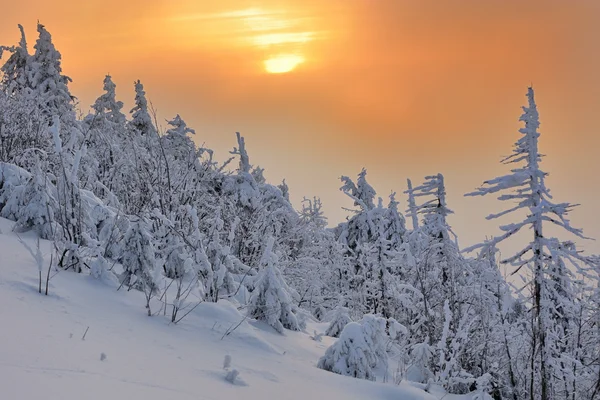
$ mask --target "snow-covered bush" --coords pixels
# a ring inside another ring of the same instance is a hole
[[[326,350],[326,354],[318,361],[317,367],[329,371],[343,375],[364,379],[375,380],[373,369],[376,365],[377,361],[367,342],[362,326],[358,323],[352,322],[346,325],[339,338],[334,344]]]
[[[118,278],[111,271],[112,264],[102,256],[98,256],[90,262],[90,275],[95,278],[99,280],[116,284],[118,283]]]
[[[433,374],[429,368],[430,363],[432,359],[434,349],[426,343],[418,343],[413,345],[411,353],[412,364],[408,368],[406,372],[406,378],[412,382],[427,383],[433,376]]]
[[[12,220],[16,220],[18,214],[23,206],[23,194],[26,185],[30,180],[32,178],[30,173],[23,169],[13,164],[0,162],[0,216]]]
[[[388,340],[386,333],[386,319],[372,315],[365,315],[361,321],[348,323],[341,332],[338,340],[326,350],[325,354],[318,362],[317,367],[335,373],[362,379],[376,380],[376,369],[380,367],[387,370],[387,356],[385,347]]]
[[[333,318],[325,332],[326,336],[334,337],[338,337],[346,325],[353,321],[350,317],[348,308],[339,306],[334,312]]]

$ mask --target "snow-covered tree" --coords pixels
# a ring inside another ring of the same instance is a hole
[[[30,162],[35,151],[47,151],[51,148],[48,137],[45,133],[48,122],[48,117],[42,113],[38,103],[38,98],[31,94],[28,77],[28,73],[32,58],[29,54],[23,28],[20,24],[21,40],[17,46],[0,46],[0,59],[4,51],[12,54],[0,68],[0,135],[0,160],[17,164],[29,170],[33,166]]]
[[[193,180],[205,172],[205,167],[200,160],[205,149],[197,149],[191,138],[186,134],[195,134],[194,130],[188,127],[183,119],[178,115],[173,120],[167,121],[169,128],[160,139],[160,157],[161,161],[158,165],[159,171],[160,199],[161,209],[168,214],[179,206],[190,205],[197,194],[198,190]]]
[[[156,129],[154,126],[150,113],[144,87],[140,80],[138,80],[134,83],[135,89],[135,106],[131,109],[132,119],[129,123],[130,127],[138,134],[143,136],[146,135],[152,135],[156,134]]]
[[[204,281],[200,279],[202,273],[207,267],[207,262],[205,254],[199,254],[197,250],[203,251],[202,242],[197,239],[198,232],[194,230],[190,232],[196,224],[197,216],[194,208],[186,208],[180,215],[190,218],[193,226],[188,227],[186,223],[173,222],[155,210],[153,217],[153,241],[155,245],[156,267],[162,270],[166,279],[172,281],[166,286],[173,288],[171,298],[166,290],[161,294],[166,308],[168,303],[171,307],[171,322],[176,323],[180,320],[179,314],[203,301],[205,290]],[[194,299],[194,302],[188,302],[189,298]]]
[[[133,174],[133,164],[130,157],[125,156],[125,148],[129,145],[126,133],[126,117],[121,111],[124,104],[116,99],[116,87],[110,75],[106,75],[103,84],[104,93],[98,97],[92,106],[94,112],[86,116],[83,121],[85,136],[85,142],[88,149],[86,156],[82,161],[82,187],[90,190],[108,203],[118,206],[114,201],[115,197],[110,194],[116,194],[120,197],[125,192],[130,190],[130,181]]]
[[[422,241],[417,250],[419,259],[416,268],[416,280],[415,287],[420,289],[425,302],[425,315],[432,319],[434,314],[443,315],[442,308],[444,301],[448,300],[454,314],[460,314],[457,309],[459,303],[457,297],[458,285],[464,282],[466,264],[459,251],[455,241],[451,239],[452,232],[446,217],[453,213],[447,206],[445,198],[446,194],[443,175],[438,174],[425,177],[425,182],[409,191],[409,197],[418,198],[424,197],[424,202],[417,207],[417,213],[422,216],[422,223],[419,229],[423,235],[418,239]],[[430,345],[439,338],[439,332],[435,335],[432,330],[434,323],[430,319],[429,324]],[[430,305],[437,307],[437,311],[430,309]]]
[[[528,105],[524,107],[520,119],[525,125],[519,131],[522,136],[516,143],[511,155],[503,159],[502,163],[513,166],[510,174],[485,181],[482,187],[466,195],[473,196],[502,193],[497,199],[513,203],[507,210],[488,216],[488,219],[494,219],[523,210],[528,214],[522,221],[501,226],[502,234],[467,250],[495,246],[526,228],[531,229],[532,239],[525,247],[501,262],[514,266],[514,273],[527,269],[532,278],[528,283],[531,306],[530,331],[530,369],[521,383],[526,387],[531,398],[549,399],[574,398],[578,397],[565,379],[572,367],[570,362],[565,362],[565,353],[568,348],[567,342],[571,339],[568,326],[578,318],[574,311],[578,308],[572,290],[572,269],[585,274],[587,268],[596,268],[596,259],[582,255],[571,242],[567,242],[548,236],[545,226],[551,224],[582,239],[582,231],[572,227],[567,216],[574,206],[570,203],[554,203],[545,183],[546,173],[539,167],[542,159],[538,146],[540,121],[532,87],[527,92]]]
[[[165,146],[165,151],[176,160],[185,160],[190,157],[190,152],[193,159],[195,156],[195,147],[187,134],[195,134],[195,130],[187,126],[184,120],[178,114],[174,119],[166,121],[170,128],[166,131],[166,135],[164,136]]]
[[[58,229],[54,213],[58,208],[58,204],[54,196],[53,189],[46,174],[38,163],[35,168],[28,183],[23,190],[20,201],[21,203],[16,216],[16,223],[14,229],[17,231],[23,231],[33,229],[44,239],[54,239],[54,234]]]
[[[123,239],[123,244],[124,248],[121,260],[123,267],[123,272],[121,276],[121,284],[130,290],[133,288],[144,292],[148,316],[151,316],[150,301],[157,292],[159,288],[158,276],[156,262],[155,249],[150,231],[150,223],[146,218],[140,217],[132,221]]]
[[[447,216],[452,214],[446,203],[446,190],[443,176],[439,174],[426,177],[424,183],[407,191],[409,198],[409,213],[422,216],[422,222],[408,235],[407,262],[414,265],[410,275],[410,281],[418,295],[419,300],[414,308],[408,310],[412,318],[406,322],[414,343],[426,343],[434,353],[428,369],[433,373],[434,380],[451,392],[466,393],[480,371],[473,366],[465,355],[473,344],[474,331],[472,327],[476,322],[476,314],[472,305],[477,297],[472,289],[473,281],[472,265],[460,254],[456,239],[447,221]],[[422,198],[421,205],[415,202]]]
[[[374,201],[375,199],[376,193],[373,187],[367,182],[366,177],[367,171],[363,168],[358,177],[356,185],[349,177],[343,176],[340,178],[344,184],[340,190],[355,200],[354,205],[362,208],[365,210],[369,210],[375,207]]]
[[[78,272],[82,272],[83,266],[80,251],[85,244],[85,230],[86,216],[83,209],[82,196],[79,180],[79,172],[82,159],[85,155],[87,149],[84,144],[80,144],[81,133],[76,125],[62,124],[59,114],[54,114],[52,124],[49,129],[54,145],[54,150],[50,158],[56,176],[56,200],[59,205],[55,214],[60,230],[55,237],[61,253],[58,265],[66,269],[72,268]]]
[[[281,192],[282,194],[282,195],[286,201],[290,202],[289,191],[289,187],[286,182],[284,178],[282,182],[282,183],[278,185],[277,186]]]
[[[352,211],[356,214],[336,228],[336,235],[340,243],[345,247],[349,268],[343,272],[343,278],[349,282],[349,304],[358,318],[366,313],[380,313],[387,317],[395,316],[398,296],[403,289],[398,286],[399,280],[395,279],[401,274],[402,269],[400,252],[406,232],[404,219],[397,209],[397,203],[392,193],[388,207],[383,207],[383,201],[380,197],[376,206],[374,202],[375,192],[366,180],[366,169],[358,175],[357,185],[349,177],[342,177],[342,191],[353,200],[358,209]]]
[[[289,241],[291,249],[284,264],[283,273],[287,283],[299,293],[298,305],[312,312],[315,317],[320,320],[328,310],[332,309],[338,302],[340,280],[338,274],[343,263],[343,249],[337,241],[332,231],[325,228],[327,221],[322,212],[320,199],[314,198],[312,199],[304,199],[300,213],[300,222],[292,233],[295,239]]]
[[[18,94],[24,94],[24,90],[28,87],[27,72],[27,67],[30,57],[28,52],[24,29],[22,25],[18,25],[21,34],[21,38],[18,45],[9,47],[5,46],[0,46],[0,59],[3,51],[8,51],[12,53],[0,69],[2,76],[0,83],[0,90],[10,96]]]
[[[265,237],[272,236],[282,258],[287,257],[293,244],[294,234],[299,221],[297,213],[278,187],[266,183],[262,178],[258,181],[251,165],[244,138],[237,132],[238,146],[229,153],[240,156],[239,166],[235,174],[223,177],[222,189],[228,200],[229,205],[223,209],[223,216],[225,221],[238,221],[234,235],[232,249],[233,255],[244,264],[254,268],[258,266],[265,249]]]
[[[127,213],[132,214],[147,212],[155,207],[160,207],[161,213],[166,214],[165,204],[160,204],[162,187],[160,180],[162,171],[160,165],[163,159],[160,149],[158,133],[153,123],[144,89],[142,84],[138,79],[135,83],[135,105],[131,110],[132,118],[128,123],[128,137],[124,144],[126,151],[130,154],[126,177],[128,181],[130,190],[122,193],[123,198],[121,202]]]
[[[284,328],[296,331],[303,329],[303,324],[296,314],[290,290],[277,266],[277,257],[273,250],[274,238],[270,237],[267,241],[265,252],[261,261],[262,269],[256,278],[253,291],[248,306],[248,315],[259,320],[265,321],[267,323],[280,333],[284,333]]]
[[[520,318],[515,318],[513,307],[515,303],[508,284],[502,276],[498,267],[497,249],[492,247],[487,249],[476,259],[467,260],[471,265],[471,273],[468,285],[462,289],[464,296],[472,305],[469,315],[472,320],[468,333],[469,345],[465,348],[461,359],[467,370],[471,375],[479,377],[488,375],[488,382],[495,396],[502,396],[508,398],[515,398],[518,394],[515,375],[517,366],[515,362],[515,355],[526,348],[527,344],[514,339],[524,333],[520,330],[523,322]]]
[[[435,376],[430,369],[430,365],[434,354],[434,348],[426,343],[416,343],[412,346],[411,355],[412,362],[409,366],[406,372],[406,378],[412,382],[426,383]]]
[[[238,206],[250,210],[258,208],[260,194],[258,185],[250,172],[252,167],[249,161],[249,156],[246,150],[245,141],[244,137],[238,132],[236,132],[238,147],[235,147],[230,153],[234,155],[239,155],[240,159],[237,174],[230,179],[226,180],[225,185],[225,189],[233,196]]]
[[[97,98],[92,107],[94,111],[95,120],[94,122],[99,125],[105,121],[117,125],[123,125],[126,121],[126,117],[121,111],[123,107],[123,102],[116,99],[116,85],[113,81],[111,75],[106,75],[103,81],[103,88],[104,92],[101,96]]]
[[[300,213],[300,218],[301,222],[308,226],[324,229],[327,225],[327,218],[324,214],[322,208],[322,204],[321,199],[317,197],[313,197],[313,199],[309,199],[305,197],[302,202],[302,209]]]
[[[209,233],[205,240],[198,239],[199,246],[198,248],[202,258],[205,262],[206,267],[201,271],[206,288],[206,297],[208,301],[216,302],[223,296],[227,296],[237,292],[242,291],[241,295],[245,294],[246,288],[242,284],[241,280],[236,282],[236,273],[239,272],[244,274],[249,273],[249,268],[243,264],[231,254],[231,245],[233,240],[235,228],[238,221],[234,221],[229,232],[225,232],[225,223],[222,217],[220,208],[217,208],[214,216],[211,220],[211,225]],[[194,237],[200,238],[199,230],[195,230]]]
[[[28,89],[31,97],[36,99],[43,112],[51,119],[53,115],[59,115],[64,122],[74,119],[73,110],[73,100],[75,99],[70,93],[68,85],[72,80],[68,76],[62,75],[61,58],[61,54],[54,46],[51,35],[42,24],[38,23],[37,28],[39,36],[34,46],[35,52],[28,61],[27,66],[27,71]]]

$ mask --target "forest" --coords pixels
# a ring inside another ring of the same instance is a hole
[[[53,244],[51,263],[45,264],[38,248],[28,249],[37,261],[40,295],[48,294],[48,282],[59,271],[115,281],[121,291],[139,291],[144,294],[146,315],[179,323],[201,303],[228,300],[250,318],[266,322],[279,333],[304,330],[307,319],[329,322],[324,335],[338,338],[315,363],[318,368],[354,378],[389,382],[411,381],[425,389],[434,384],[453,394],[474,393],[474,399],[585,400],[600,399],[600,257],[580,252],[574,240],[586,239],[582,231],[570,224],[568,216],[576,204],[555,201],[546,185],[539,146],[539,118],[533,88],[527,88],[514,146],[510,155],[502,159],[507,174],[487,180],[466,196],[497,196],[499,210],[487,218],[499,220],[498,232],[481,232],[482,243],[463,250],[447,219],[453,213],[446,201],[445,177],[438,172],[414,182],[407,180],[404,205],[394,193],[383,199],[368,182],[366,169],[341,177],[340,189],[353,205],[343,223],[330,227],[318,197],[309,197],[296,207],[290,201],[287,183],[267,183],[262,169],[251,162],[244,135],[235,134],[236,143],[225,162],[217,162],[211,149],[197,145],[196,132],[177,114],[167,121],[167,130],[161,131],[141,81],[133,82],[135,106],[127,113],[110,75],[104,77],[101,93],[87,113],[78,112],[76,97],[69,91],[70,78],[63,74],[60,55],[44,25],[37,23],[38,36],[30,53],[22,26],[18,44],[0,46],[0,217],[15,221],[15,232],[33,231]],[[500,256],[499,248],[507,241],[521,250]],[[500,265],[507,265],[511,276],[502,276]]]

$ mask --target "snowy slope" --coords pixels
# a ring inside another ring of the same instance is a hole
[[[52,279],[48,297],[37,294],[37,270],[32,258],[11,231],[12,222],[0,219],[0,362],[0,399],[26,399],[43,398],[47,400],[116,399],[247,399],[434,399],[437,398],[407,384],[399,386],[370,382],[341,376],[317,369],[316,362],[334,338],[324,338],[322,343],[311,340],[308,334],[288,331],[283,337],[261,323],[245,322],[230,335],[221,340],[224,332],[243,318],[231,303],[203,304],[178,325],[170,325],[166,316],[146,317],[143,296],[136,292],[117,291],[114,286],[85,275],[63,270]],[[240,378],[234,386],[224,380],[223,360],[226,353],[232,356],[232,367],[239,370]],[[34,247],[35,237],[29,233],[21,236]],[[42,241],[42,249],[49,253],[50,243]],[[325,328],[308,324],[308,332]],[[88,326],[86,338],[81,340]],[[107,359],[101,360],[102,352]]]

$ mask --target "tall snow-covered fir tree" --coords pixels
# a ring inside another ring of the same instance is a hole
[[[37,28],[39,36],[34,46],[35,52],[28,61],[27,66],[27,73],[28,87],[31,97],[36,98],[43,112],[47,115],[49,119],[55,114],[59,115],[64,123],[74,119],[73,108],[73,101],[75,98],[71,94],[68,88],[68,84],[72,81],[69,77],[62,74],[61,59],[61,54],[54,46],[51,35],[42,24],[38,23]]]
[[[525,229],[530,229],[532,233],[531,241],[515,254],[502,260],[503,263],[513,265],[515,274],[525,268],[532,278],[528,283],[531,308],[530,331],[530,368],[523,382],[531,399],[554,399],[583,398],[583,394],[575,393],[569,377],[577,367],[572,354],[564,354],[569,348],[568,342],[573,339],[571,327],[578,317],[574,311],[578,308],[577,301],[572,289],[574,273],[579,272],[590,277],[586,270],[597,268],[597,259],[580,254],[572,243],[548,236],[546,226],[553,225],[579,238],[584,238],[582,231],[571,226],[567,216],[574,206],[570,203],[554,203],[545,182],[546,174],[540,167],[542,156],[538,147],[540,122],[533,88],[529,87],[527,93],[528,105],[524,107],[520,120],[525,124],[519,131],[522,136],[515,144],[512,154],[501,161],[512,168],[510,173],[484,182],[483,186],[466,196],[479,196],[500,193],[499,200],[511,202],[509,208],[499,213],[489,215],[487,219],[494,219],[525,210],[526,217],[518,222],[501,226],[502,234],[467,250],[495,246]]]

